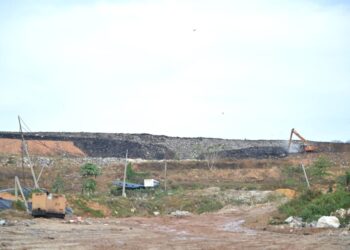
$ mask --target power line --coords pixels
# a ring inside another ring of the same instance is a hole
[[[67,152],[63,150],[58,148],[53,148],[47,145],[43,142],[40,140],[30,140],[34,143],[40,144],[50,150],[52,150],[63,154],[63,155]],[[23,120],[24,119],[20,118],[21,122],[23,123],[26,128],[25,127],[26,132],[28,132],[33,133],[33,132],[29,127]]]

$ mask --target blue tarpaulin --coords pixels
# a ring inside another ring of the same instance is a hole
[[[2,199],[0,197],[0,210],[11,209],[12,207],[13,200],[12,202],[12,200]]]
[[[143,189],[145,188],[144,185],[140,184],[133,183],[127,182],[125,182],[125,188],[128,189]],[[113,181],[113,183],[112,181],[113,185],[120,187],[123,187],[123,181]]]

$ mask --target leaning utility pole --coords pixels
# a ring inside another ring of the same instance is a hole
[[[310,184],[306,173],[305,168],[302,162],[301,165],[304,175],[307,185],[308,189],[310,189]]]
[[[18,188],[22,196],[26,209],[27,213],[30,213],[27,201],[22,189],[21,185],[17,176],[15,176],[15,190],[16,200],[18,200],[18,193],[17,188]]]
[[[25,153],[28,159],[29,164],[31,171],[34,183],[34,186],[37,190],[39,187],[35,174],[32,163],[30,159],[29,153],[28,150],[26,142],[25,144],[24,136],[21,123],[21,119],[19,115],[18,117],[19,125],[20,126],[20,130],[22,141],[22,146]],[[23,163],[23,159],[22,157],[22,161]]]
[[[126,182],[127,166],[128,150],[126,150],[125,164],[124,171],[123,183],[122,194],[123,197],[126,197],[125,188]]]
[[[19,127],[21,135],[22,135],[21,150],[21,158],[22,174],[22,179],[24,186],[25,184],[25,180],[24,165],[24,149],[23,140],[24,136],[23,138],[23,133],[21,124],[20,120],[20,116],[18,116]]]

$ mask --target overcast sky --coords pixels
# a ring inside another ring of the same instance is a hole
[[[318,0],[301,0],[285,1],[281,0],[203,1],[178,0],[174,1],[67,1],[4,1],[0,5],[0,130],[18,131],[17,115],[21,116],[33,131],[70,131],[162,134],[171,136],[212,137],[239,139],[287,139],[291,128],[295,128],[309,140],[350,140],[350,1]]]

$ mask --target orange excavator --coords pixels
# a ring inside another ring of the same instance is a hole
[[[293,134],[297,136],[303,143],[303,150],[306,152],[315,152],[317,149],[317,147],[313,145],[310,145],[307,140],[303,137],[293,128],[291,131],[288,147],[288,151],[290,151],[291,144],[292,140]]]

